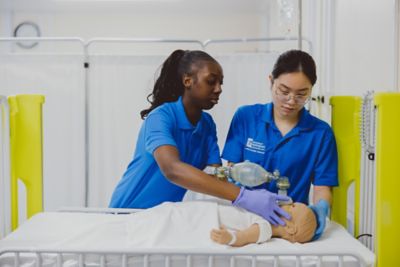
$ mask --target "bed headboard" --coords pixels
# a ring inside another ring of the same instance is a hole
[[[358,236],[359,218],[360,180],[361,148],[360,135],[361,109],[362,102],[361,97],[349,96],[334,96],[329,100],[332,107],[332,127],[336,138],[338,153],[338,164],[339,186],[333,189],[333,198],[331,218],[345,227],[348,227],[347,214],[348,192],[349,187],[353,181],[355,194],[354,201],[354,234]]]
[[[42,141],[42,106],[44,102],[44,96],[40,95],[17,95],[8,97],[10,113],[10,141],[11,185],[11,226],[12,230],[16,229],[18,225],[18,180],[22,181],[26,187],[27,213],[28,218],[38,212],[43,211],[43,164]]]
[[[377,266],[399,266],[399,252],[398,243],[400,239],[399,223],[400,219],[400,137],[400,93],[377,93],[374,97],[374,103],[377,109],[376,142],[376,210],[375,226],[376,230],[375,243],[375,250],[377,257]]]

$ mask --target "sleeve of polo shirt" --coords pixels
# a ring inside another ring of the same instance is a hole
[[[216,126],[214,122],[212,120],[211,122],[211,131],[208,144],[208,149],[209,147],[208,154],[207,165],[216,164],[221,164],[220,151],[219,149],[217,136],[216,131]]]
[[[148,152],[152,154],[159,147],[163,145],[168,145],[177,146],[172,134],[174,123],[171,119],[171,116],[168,116],[168,114],[158,112],[149,115],[146,119],[145,126],[145,147]]]
[[[222,154],[222,158],[231,162],[237,163],[243,161],[244,137],[244,131],[245,129],[243,123],[243,119],[241,113],[243,112],[243,108],[239,108],[234,115],[232,120],[230,126]]]
[[[336,143],[335,138],[331,129],[325,133],[323,142],[321,145],[320,153],[319,153],[314,174],[314,179],[313,184],[319,186],[338,186],[338,160]]]

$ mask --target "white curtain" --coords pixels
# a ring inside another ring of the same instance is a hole
[[[0,56],[0,94],[4,95],[27,94],[45,94],[45,104],[43,105],[44,165],[44,210],[53,210],[63,206],[83,206],[84,200],[84,80],[83,55],[48,55],[8,54]]]
[[[142,122],[140,115],[141,110],[149,107],[146,97],[151,93],[154,82],[154,76],[158,68],[167,56],[143,56],[121,55],[115,56],[99,55],[90,57],[89,84],[89,107],[90,111],[89,118],[90,153],[89,184],[89,206],[106,207],[117,183],[121,177],[132,157],[136,143],[136,139]]]
[[[224,79],[223,90],[219,104],[210,111],[217,125],[217,132],[221,153],[223,148],[232,117],[234,113],[239,106],[260,103],[266,103],[271,100],[269,75],[270,75],[274,64],[280,53],[253,53],[251,54],[240,54],[220,55],[215,57],[220,63],[223,69],[224,75]]]

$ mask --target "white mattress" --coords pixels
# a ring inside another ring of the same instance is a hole
[[[261,253],[261,255],[296,254],[313,255],[317,253],[323,253],[332,255],[346,253],[357,255],[369,266],[374,266],[374,254],[346,232],[343,227],[334,222],[329,222],[324,235],[317,241],[305,244],[294,244],[282,239],[275,238],[263,244],[253,244],[240,248],[234,248],[213,243],[209,238],[209,227],[192,228],[187,226],[187,222],[182,221],[182,225],[179,225],[176,215],[153,217],[148,218],[148,228],[137,229],[137,240],[146,240],[146,236],[153,240],[143,245],[135,241],[132,220],[137,219],[142,220],[146,217],[144,212],[141,216],[122,214],[123,215],[67,212],[45,212],[34,216],[22,225],[15,231],[0,241],[0,266],[8,266],[13,264],[13,255],[1,252],[17,249],[25,249],[29,251],[41,250],[62,251],[106,251],[110,252],[123,251],[145,251],[152,253],[166,251],[172,251],[184,255],[194,252],[198,253],[245,254]],[[20,266],[34,266],[34,255],[23,253],[20,260]],[[209,258],[202,256],[195,257],[191,266],[203,266],[208,264]],[[304,256],[302,260],[302,266],[316,266],[317,258],[312,256]],[[185,266],[187,260],[182,256],[173,256],[171,266]],[[280,266],[294,266],[295,257],[280,257]],[[337,266],[337,257],[327,256],[323,258],[324,266]],[[250,266],[251,259],[243,256],[237,258],[236,266]],[[229,261],[223,261],[223,256],[214,258],[214,266],[229,266]],[[50,256],[43,261],[45,266],[55,266],[55,256]],[[356,266],[354,258],[346,256],[344,266]],[[180,232],[179,236],[180,242],[175,235],[162,234],[167,232],[172,222],[174,226],[171,232]],[[266,266],[273,261],[271,257],[257,257]],[[157,266],[156,262],[164,263],[159,256],[151,256],[152,266]],[[118,265],[119,257],[107,259],[109,266]],[[77,266],[76,258],[73,257],[62,266]],[[137,263],[143,259],[131,257],[128,263]],[[211,214],[196,217],[196,221],[203,217],[210,221]],[[162,237],[162,241],[154,243],[156,237]],[[198,208],[193,211],[198,214],[203,214]],[[152,229],[159,227],[155,235]],[[97,257],[93,257],[93,261],[98,261]]]

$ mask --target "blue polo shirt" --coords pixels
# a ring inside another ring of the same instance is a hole
[[[336,143],[331,127],[325,122],[311,115],[306,109],[302,108],[299,122],[292,130],[283,137],[275,124],[273,117],[273,103],[263,105],[259,104],[240,107],[236,112],[232,120],[223,152],[221,157],[231,162],[237,163],[246,160],[259,164],[269,171],[279,170],[282,176],[288,176],[291,185],[287,193],[294,201],[308,204],[308,197],[311,184],[322,186],[338,186],[338,164]],[[265,188],[273,192],[278,191],[275,181],[256,187]]]
[[[217,143],[216,128],[215,124],[212,118],[209,114],[202,112],[200,120],[195,126],[190,123],[186,115],[181,97],[175,102],[168,102],[153,110],[143,122],[137,141],[136,148],[133,159],[128,166],[127,169],[112,195],[111,201],[109,206],[115,208],[149,208],[166,201],[181,201],[186,191],[186,189],[171,183],[162,173],[153,156],[153,152],[159,147],[165,145],[169,145],[174,146],[178,149],[181,161],[189,164],[199,169],[204,169],[206,165],[215,164],[221,164],[220,153]]]

